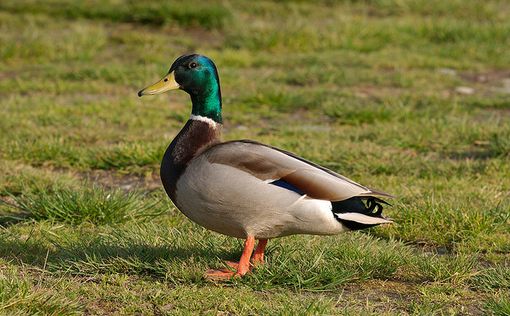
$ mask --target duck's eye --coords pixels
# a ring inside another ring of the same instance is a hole
[[[196,68],[197,67],[197,63],[196,62],[192,62],[189,64],[189,68]]]

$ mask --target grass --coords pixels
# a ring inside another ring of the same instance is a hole
[[[2,5],[1,9],[12,13],[27,13],[42,14],[59,17],[67,19],[75,19],[79,18],[104,20],[114,22],[122,22],[157,25],[158,26],[172,23],[184,26],[198,26],[210,29],[217,28],[221,28],[229,17],[229,11],[219,4],[213,5],[206,5],[197,1],[180,5],[167,3],[163,4],[153,1],[148,1],[142,4],[132,1],[127,1],[121,5],[111,2],[92,1],[86,2],[64,1],[49,2],[41,5],[35,1],[28,1],[17,5],[12,2],[7,2]]]
[[[73,314],[265,314],[288,315],[430,314],[509,315],[510,263],[510,112],[509,5],[503,1],[382,1],[258,2],[231,1],[174,3],[121,1],[83,2],[56,0],[46,3],[7,0],[0,3],[0,161],[0,314]],[[176,57],[193,50],[215,59],[221,77],[226,139],[250,138],[287,149],[372,187],[383,189],[398,196],[385,211],[397,224],[339,236],[294,236],[270,241],[268,248],[268,264],[243,279],[219,283],[206,282],[202,274],[208,267],[224,267],[224,261],[239,258],[242,241],[214,234],[190,222],[169,202],[157,178],[162,153],[189,115],[188,96],[182,93],[139,100],[136,91],[161,77]]]
[[[493,312],[493,314],[498,315],[509,315],[510,313],[510,301],[507,295],[506,297],[502,295],[490,300],[487,304],[487,308]]]
[[[162,214],[158,209],[157,201],[144,199],[142,195],[135,191],[124,193],[117,190],[110,190],[106,191],[100,188],[93,187],[79,190],[57,189],[59,190],[37,190],[32,193],[13,198],[14,202],[12,206],[20,211],[22,215],[38,220],[50,220],[72,224],[78,224],[84,222],[90,222],[96,224],[106,224],[121,223],[129,219],[135,219],[139,220],[144,217],[155,216]]]

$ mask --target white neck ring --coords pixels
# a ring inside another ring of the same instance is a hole
[[[213,119],[206,117],[198,115],[191,114],[190,119],[191,120],[195,120],[204,122],[216,128],[219,124],[220,123],[215,122]]]

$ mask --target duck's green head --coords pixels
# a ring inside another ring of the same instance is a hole
[[[190,94],[192,101],[192,114],[209,118],[219,123],[222,123],[221,110],[221,93],[218,73],[215,64],[208,57],[196,54],[184,55],[176,59],[172,65],[167,75],[160,81],[138,92],[138,96],[158,94],[171,90],[181,89]]]

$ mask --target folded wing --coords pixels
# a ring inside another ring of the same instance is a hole
[[[209,148],[204,154],[211,163],[228,165],[249,173],[263,181],[272,182],[280,180],[289,183],[310,198],[333,201],[342,201],[354,197],[374,196],[393,197],[389,194],[368,188],[330,170],[297,156],[292,153],[259,143],[252,141],[242,140],[222,143]]]

